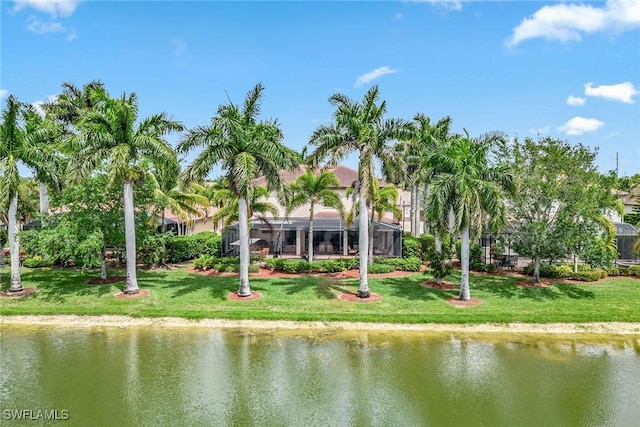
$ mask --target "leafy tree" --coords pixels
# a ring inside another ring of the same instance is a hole
[[[359,212],[367,212],[367,197],[375,177],[375,160],[379,159],[383,165],[383,170],[389,170],[391,164],[397,164],[396,152],[386,143],[408,137],[410,129],[407,123],[398,119],[385,119],[386,109],[386,102],[382,101],[378,106],[379,90],[376,85],[366,92],[361,104],[340,93],[333,94],[329,99],[329,103],[335,108],[333,125],[321,125],[314,131],[310,139],[310,144],[316,147],[308,159],[309,163],[314,166],[327,159],[329,164],[337,164],[352,152],[357,152],[359,156],[358,172],[359,200]],[[369,221],[367,215],[359,215],[360,279],[357,295],[362,298],[370,297],[367,275],[368,252],[362,249],[369,245]]]
[[[287,205],[290,211],[309,202],[309,241],[308,260],[311,264],[313,260],[313,242],[315,206],[320,205],[332,208],[337,209],[342,217],[344,208],[339,194],[333,188],[339,187],[339,181],[336,175],[332,172],[326,171],[322,171],[316,176],[312,170],[307,170],[305,174],[299,176],[292,186],[293,197],[289,201]]]
[[[99,87],[90,92],[89,96],[94,107],[83,111],[75,124],[79,131],[73,138],[71,146],[73,153],[70,163],[70,175],[76,179],[87,176],[93,171],[104,166],[111,184],[123,185],[125,237],[127,274],[125,293],[132,294],[139,292],[136,269],[136,241],[133,191],[136,182],[144,176],[144,170],[140,167],[143,163],[172,165],[177,163],[176,154],[164,137],[167,133],[183,130],[182,124],[168,117],[166,113],[156,114],[138,122],[138,101],[135,93],[115,99],[110,97],[106,91]]]
[[[510,200],[510,209],[513,220],[515,247],[519,254],[532,258],[534,265],[532,277],[532,283],[539,283],[541,260],[547,258],[556,259],[572,252],[579,253],[581,247],[588,247],[599,234],[592,231],[601,222],[604,209],[614,204],[614,198],[611,192],[611,183],[596,171],[594,163],[596,153],[579,144],[574,146],[565,141],[544,138],[537,141],[527,137],[524,141],[515,140],[501,149],[500,156],[503,160],[503,164],[509,167],[518,187],[518,195]]]
[[[431,160],[436,170],[428,195],[427,216],[429,220],[437,224],[438,229],[446,229],[450,210],[454,218],[453,230],[461,233],[461,265],[462,273],[460,293],[460,299],[466,301],[470,299],[469,280],[469,251],[471,235],[476,235],[481,231],[487,216],[490,227],[495,230],[506,224],[507,212],[505,201],[505,193],[514,191],[512,176],[507,172],[506,168],[492,164],[490,157],[490,151],[495,145],[503,140],[503,136],[497,132],[472,139],[468,135],[454,137],[450,142],[436,151]]]
[[[22,287],[19,269],[20,265],[19,255],[20,249],[17,220],[20,179],[18,164],[22,163],[31,169],[37,175],[52,173],[55,162],[55,157],[49,147],[38,144],[38,137],[28,132],[25,117],[25,106],[11,94],[6,100],[0,123],[0,204],[7,209],[8,238],[10,247],[11,267],[10,292],[17,292],[22,291]]]
[[[257,84],[247,95],[241,108],[231,102],[219,106],[217,113],[208,126],[198,126],[190,130],[180,141],[178,149],[182,154],[198,147],[204,147],[183,173],[183,182],[199,182],[207,176],[216,165],[221,164],[230,190],[238,197],[240,246],[240,282],[238,296],[251,296],[248,274],[249,264],[249,249],[248,210],[247,201],[251,199],[255,189],[255,180],[261,175],[265,177],[270,191],[281,191],[282,185],[279,173],[283,169],[292,170],[299,166],[301,156],[282,144],[282,132],[276,120],[258,121],[262,93],[264,89],[261,84]]]

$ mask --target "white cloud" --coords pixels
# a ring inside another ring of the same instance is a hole
[[[535,129],[531,128],[529,131],[534,134],[546,134],[549,132],[550,128],[550,126],[546,126],[541,128]]]
[[[39,35],[49,33],[64,33],[68,31],[65,26],[58,22],[48,22],[42,21],[32,16],[28,20],[27,29],[32,32]]]
[[[58,16],[70,16],[78,6],[81,0],[14,0],[14,6],[13,11],[18,12],[27,8],[31,8],[43,13],[47,13],[55,17]]]
[[[0,89],[0,99],[4,99],[8,94],[8,90],[4,89]]]
[[[514,46],[525,40],[541,37],[550,40],[557,40],[562,42],[573,41],[580,41],[583,33],[590,33],[606,31],[619,32],[640,27],[640,0],[607,0],[603,7],[595,7],[591,5],[562,3],[542,7],[529,18],[525,18],[520,24],[513,29],[513,34],[507,42],[507,46]]]
[[[580,97],[576,97],[571,95],[571,96],[568,97],[566,101],[567,104],[573,106],[581,106],[585,104],[586,100],[585,98]]]
[[[45,101],[39,100],[41,101],[36,101],[31,104],[34,108],[38,114],[44,117],[45,113],[43,108],[41,106],[45,103],[49,103],[53,102],[57,100],[57,95],[49,95]]]
[[[402,13],[398,13],[394,15],[394,19],[399,20],[401,20],[403,18],[403,14]]]
[[[435,6],[440,8],[449,10],[458,11],[462,9],[462,0],[416,0],[419,2],[427,2]]]
[[[398,69],[393,69],[388,66],[384,66],[376,69],[372,71],[366,73],[358,77],[355,84],[355,87],[359,87],[376,79],[386,74],[393,74],[398,72]]]
[[[594,88],[593,83],[588,83],[584,85],[585,89],[585,95],[589,96],[600,97],[611,100],[618,101],[629,104],[634,103],[633,96],[640,94],[640,90],[639,92],[630,81],[613,85],[603,85],[595,87]]]
[[[557,129],[569,135],[580,135],[587,132],[592,132],[597,130],[605,124],[597,119],[591,118],[585,118],[577,116],[568,121],[562,126]]]

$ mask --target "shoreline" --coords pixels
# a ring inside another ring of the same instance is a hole
[[[4,316],[0,315],[0,325],[83,327],[116,327],[122,329],[129,327],[194,328],[233,329],[304,331],[340,331],[413,332],[495,334],[508,333],[554,335],[575,335],[584,334],[593,335],[640,336],[640,323],[613,322],[569,323],[522,323],[518,322],[505,324],[441,324],[437,323],[419,324],[349,322],[245,320],[211,319],[193,320],[173,317],[143,318],[115,315],[84,316],[78,315],[36,315]]]

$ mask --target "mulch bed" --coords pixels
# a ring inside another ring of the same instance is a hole
[[[516,282],[516,286],[524,288],[546,288],[552,286],[551,284],[546,282],[542,281],[538,283],[534,283],[529,280],[525,280],[527,281],[520,281]]]
[[[0,292],[0,297],[16,298],[20,298],[33,294],[38,290],[35,288],[24,287],[21,292],[14,292],[4,291]]]
[[[108,277],[104,279],[98,278],[92,278],[87,281],[87,285],[95,286],[104,285],[112,285],[110,284],[121,282],[126,280],[126,276],[106,276]]]
[[[459,289],[459,284],[444,281],[443,280],[441,284],[439,284],[434,280],[427,280],[429,281],[424,281],[420,284],[426,288],[440,290],[455,290]]]
[[[252,291],[250,296],[241,297],[234,292],[230,292],[227,296],[227,300],[238,301],[251,301],[256,300],[262,298],[263,295],[261,293]]]
[[[457,298],[450,297],[445,300],[448,304],[453,306],[457,308],[464,308],[478,306],[484,303],[482,302],[484,301],[474,298],[472,298],[468,301],[463,301]]]
[[[372,303],[381,301],[381,296],[372,292],[368,298],[361,298],[357,296],[355,292],[347,292],[345,293],[341,293],[338,297],[338,299],[350,302],[367,303]]]
[[[138,293],[134,294],[126,294],[123,292],[119,292],[113,295],[117,298],[120,299],[131,299],[144,297],[149,295],[151,291],[144,289],[140,289]]]

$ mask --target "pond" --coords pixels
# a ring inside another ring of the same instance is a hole
[[[347,425],[380,426],[458,425],[579,426],[634,426],[640,418],[640,337],[561,337],[546,335],[523,337],[515,334],[477,335],[399,331],[275,331],[207,328],[115,327],[58,327],[2,325],[0,359],[0,398],[2,425],[26,425],[19,417],[31,420],[27,425],[184,426],[330,426]]]

